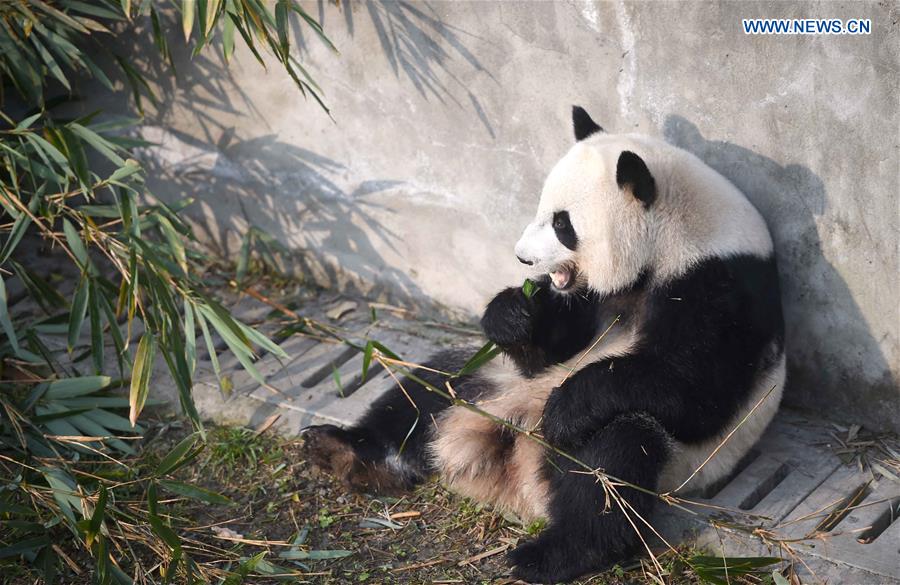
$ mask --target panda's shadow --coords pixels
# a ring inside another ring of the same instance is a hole
[[[765,218],[773,234],[780,274],[787,332],[788,378],[785,399],[789,405],[830,409],[823,415],[851,416],[862,412],[870,418],[884,418],[876,412],[876,401],[859,398],[882,397],[888,399],[895,395],[896,384],[890,372],[889,363],[878,342],[869,329],[851,290],[837,268],[828,260],[823,252],[817,221],[829,208],[824,182],[807,167],[795,164],[784,165],[749,149],[729,142],[705,139],[694,124],[679,115],[669,115],[665,121],[664,136],[667,141],[694,154],[731,181],[746,194]],[[857,395],[853,389],[868,385],[863,396]],[[867,402],[872,411],[861,411]]]

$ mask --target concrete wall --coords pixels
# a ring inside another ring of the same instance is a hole
[[[325,92],[334,122],[301,95],[275,63],[265,73],[244,50],[226,71],[213,54],[180,62],[178,86],[160,81],[167,100],[141,131],[161,145],[147,153],[162,178],[153,185],[164,198],[189,194],[201,198],[195,213],[202,235],[220,247],[233,250],[233,234],[253,223],[306,255],[322,280],[343,284],[351,274],[356,285],[416,302],[430,301],[475,315],[495,291],[524,277],[512,253],[513,244],[533,213],[544,174],[572,143],[568,108],[581,103],[607,129],[655,134],[698,155],[744,190],[767,218],[774,233],[783,281],[789,333],[790,371],[789,402],[809,406],[846,421],[900,429],[898,249],[898,3],[813,3],[411,2],[344,2],[342,8],[326,3],[308,5],[342,53],[331,54],[316,37],[304,32],[301,56]],[[740,31],[742,17],[827,17],[872,19],[873,32],[867,36],[747,36]]]

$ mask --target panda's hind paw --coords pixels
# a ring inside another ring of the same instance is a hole
[[[604,564],[586,549],[591,545],[574,542],[560,534],[556,534],[550,529],[534,539],[521,544],[507,554],[507,559],[512,566],[512,576],[525,582],[547,584],[566,583],[583,575],[600,569]]]
[[[318,425],[304,429],[302,433],[304,440],[303,451],[313,465],[336,476],[341,480],[345,480],[356,459],[356,455],[347,437],[347,431],[333,425]]]
[[[361,445],[359,435],[352,430],[342,429],[332,425],[319,425],[305,428],[301,434],[305,439],[303,449],[305,455],[314,466],[331,474],[343,483],[349,490],[357,492],[371,492],[389,495],[398,495],[412,488],[421,478],[415,469],[406,468],[398,470],[396,460],[392,467],[385,463],[383,450],[374,443],[368,443],[369,459],[363,459],[353,445]]]

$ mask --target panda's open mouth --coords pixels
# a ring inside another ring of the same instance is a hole
[[[577,266],[573,263],[566,263],[556,267],[548,273],[554,288],[559,291],[565,291],[571,289],[575,284],[577,280]]]

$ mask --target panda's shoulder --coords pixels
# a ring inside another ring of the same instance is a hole
[[[675,331],[680,336],[692,331],[698,335],[709,336],[713,330],[729,335],[748,330],[759,336],[760,343],[783,336],[783,320],[781,307],[778,272],[774,255],[740,253],[706,258],[695,263],[682,274],[654,283],[649,297],[653,308],[652,328],[657,335]]]

